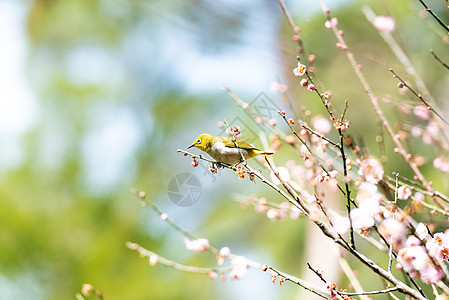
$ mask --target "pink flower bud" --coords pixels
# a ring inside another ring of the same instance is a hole
[[[221,248],[219,252],[220,256],[225,257],[229,257],[229,256],[231,253],[231,251],[229,247],[225,247]]]
[[[308,90],[310,91],[314,91],[315,89],[315,85],[313,84],[309,84],[307,87]]]
[[[215,272],[212,271],[208,273],[208,277],[213,280],[214,280],[218,278],[218,274]]]

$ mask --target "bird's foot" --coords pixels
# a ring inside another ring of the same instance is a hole
[[[212,163],[215,164],[217,167],[218,168],[232,167],[233,166],[225,163],[220,162],[216,161],[218,162]]]

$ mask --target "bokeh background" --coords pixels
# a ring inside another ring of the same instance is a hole
[[[159,265],[151,266],[125,247],[125,241],[133,241],[166,257],[185,264],[213,266],[216,259],[208,254],[197,255],[186,250],[181,236],[160,220],[155,213],[140,206],[130,189],[138,188],[180,225],[196,235],[208,238],[215,247],[229,246],[233,252],[270,264],[297,276],[303,276],[308,223],[303,220],[274,222],[250,209],[242,209],[235,199],[256,192],[273,201],[281,201],[274,192],[224,171],[212,177],[203,162],[194,170],[190,160],[175,152],[179,148],[185,149],[201,133],[221,134],[224,130],[216,125],[225,119],[241,127],[245,137],[261,147],[260,135],[270,135],[238,107],[220,87],[227,86],[246,102],[263,99],[292,114],[302,115],[307,108],[314,115],[326,113],[317,98],[300,87],[292,72],[296,64],[296,45],[277,1],[230,1],[194,0],[171,1],[117,0],[0,0],[0,299],[72,299],[83,283],[90,283],[102,290],[106,299],[305,299],[295,285],[287,284],[281,288],[270,283],[269,274],[251,270],[239,281],[213,281],[202,275],[186,274]],[[333,1],[327,3],[345,31],[345,38],[361,64],[377,96],[392,94],[393,104],[385,108],[390,119],[407,129],[416,119],[403,120],[397,113],[397,103],[414,101],[397,92],[397,83],[387,70],[392,67],[407,80],[406,72],[361,12],[361,6],[368,5],[378,14],[391,15],[396,19],[396,36],[422,76],[444,113],[449,76],[428,52],[432,48],[447,61],[449,57],[443,38],[445,33],[429,19],[421,18],[418,1]],[[333,91],[335,111],[341,113],[345,99],[349,99],[350,133],[362,140],[370,153],[384,156],[387,172],[397,171],[410,176],[410,172],[391,150],[391,142],[386,139],[387,152],[383,153],[374,138],[383,132],[369,102],[330,31],[324,27],[325,20],[316,1],[286,1],[298,26],[307,51],[316,55],[315,66],[324,89]],[[167,187],[171,177],[186,171],[200,179],[202,190],[201,200],[189,207],[177,207],[167,197]],[[272,88],[277,80],[287,84],[295,113]],[[299,157],[285,147],[273,158],[278,165]],[[425,172],[442,191],[445,187],[445,179],[427,168]],[[417,143],[412,148],[426,157],[435,155],[430,146]],[[443,0],[432,8],[448,22],[448,12]],[[379,288],[380,282],[368,282],[366,288]]]

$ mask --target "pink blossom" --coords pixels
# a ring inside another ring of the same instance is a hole
[[[441,270],[434,267],[429,258],[424,247],[420,246],[407,246],[399,250],[397,258],[398,262],[402,267],[406,271],[410,273],[414,277],[421,278],[424,282],[429,283],[434,283],[438,281],[442,278],[443,274]]]
[[[387,218],[383,220],[379,226],[379,233],[383,235],[388,242],[393,238],[393,245],[396,249],[400,247],[406,242],[406,238],[408,229],[406,225],[402,222],[395,218]]]
[[[428,230],[425,224],[421,222],[417,225],[416,229],[416,233],[419,239],[423,240],[424,239],[428,236]]]
[[[207,239],[202,238],[195,240],[190,240],[186,238],[185,237],[184,241],[186,245],[186,249],[189,250],[200,253],[201,252],[205,252],[210,247],[209,242]]]
[[[255,204],[255,208],[254,206],[256,212],[259,213],[265,214],[266,213],[268,209],[266,205],[258,204],[256,206]]]
[[[255,206],[255,211],[258,213],[266,213],[268,209],[267,207],[268,201],[267,202],[266,198],[262,197],[263,198],[260,198]]]
[[[304,78],[300,81],[300,85],[305,88],[306,86],[307,88],[308,83],[308,79]]]
[[[401,102],[398,107],[399,111],[404,114],[410,114],[411,112],[411,110],[409,106],[406,102]]]
[[[199,163],[198,162],[198,161],[194,158],[191,164],[192,164],[193,167],[197,167]],[[162,218],[162,215],[161,216]],[[164,216],[165,218],[165,215]]]
[[[426,268],[423,268],[422,272],[421,270],[421,280],[422,280],[428,284],[432,284],[437,282],[442,278],[444,274],[443,274],[442,270],[438,269],[437,270],[434,266],[426,265]]]
[[[358,174],[368,182],[375,184],[377,184],[382,178],[384,171],[382,166],[380,162],[377,158],[371,157],[369,157],[362,160],[361,163],[360,167],[358,171]]]
[[[428,120],[430,116],[430,112],[428,108],[424,105],[419,105],[414,108],[413,113],[418,117],[424,120]]]
[[[435,234],[433,238],[425,245],[428,249],[430,254],[434,256],[440,261],[449,259],[449,237],[445,234],[440,232]]]
[[[154,255],[150,255],[149,260],[149,264],[151,265],[155,265],[159,262],[159,258],[158,256],[153,254]]]
[[[338,173],[338,171],[337,170],[333,170],[329,172],[329,176],[333,179],[335,179]]]
[[[359,230],[357,229],[368,228],[374,226],[375,222],[374,218],[372,216],[369,211],[364,209],[359,208],[355,208],[351,210],[350,215],[352,223],[354,229]]]
[[[437,158],[433,161],[433,166],[441,171],[446,173],[449,172],[449,162],[447,158],[442,156],[441,156]]]
[[[430,135],[435,136],[439,134],[439,125],[435,122],[431,122],[426,126],[426,130]]]
[[[325,136],[329,133],[332,128],[332,125],[329,120],[325,118],[320,116],[315,116],[311,121],[313,129],[318,133],[324,136]]]
[[[220,256],[218,256],[217,255],[216,260],[217,265],[221,265],[220,266],[224,264],[224,258]]]
[[[94,290],[95,290],[94,286],[92,286],[92,285],[87,283],[82,285],[81,292],[84,296],[89,297]]]
[[[329,100],[332,95],[332,91],[329,90],[325,92],[321,95],[327,100]]]
[[[303,76],[307,70],[307,67],[304,65],[298,62],[298,63],[297,67],[293,69],[293,72],[295,76]]]
[[[402,200],[406,200],[411,196],[412,192],[409,186],[403,185],[398,190],[398,198]]]
[[[382,101],[387,104],[391,103],[392,102],[392,98],[391,94],[386,94],[382,97]]]
[[[218,274],[216,272],[212,271],[208,273],[208,277],[213,280],[217,279],[218,278]]]
[[[307,90],[312,91],[316,90],[315,89],[315,85],[314,84],[310,84],[307,86]]]
[[[231,253],[231,251],[229,247],[224,247],[220,249],[219,254],[220,256],[225,257],[229,257],[229,256]]]
[[[404,269],[404,270],[408,272],[417,271],[423,270],[426,265],[428,260],[428,256],[424,247],[420,246],[407,246],[399,250],[397,258],[398,261]]]
[[[406,245],[407,246],[419,246],[421,245],[420,240],[413,235],[411,235],[407,238]]]
[[[279,209],[273,208],[271,208],[267,211],[266,215],[269,219],[274,220],[280,220],[284,219],[287,215],[288,214],[284,211]]]
[[[320,174],[315,177],[315,181],[318,183],[320,183],[324,182],[325,178],[326,175],[323,176],[323,174]]]
[[[289,181],[291,177],[288,169],[284,167],[277,167],[273,169],[279,174],[280,178],[284,181]],[[277,177],[272,171],[270,174],[270,177],[272,181],[275,185],[277,185],[281,184],[280,180]]]
[[[272,219],[278,219],[279,212],[278,210],[274,208],[270,208],[270,210],[269,208],[266,214],[267,218]]]
[[[291,205],[288,201],[284,201],[279,204],[279,209],[285,212],[289,211],[291,207]]]
[[[234,136],[236,138],[240,138],[241,132],[240,133],[240,128],[237,124],[235,127],[228,127],[226,130],[226,134],[229,136]]]
[[[338,294],[336,290],[337,290],[337,285],[335,283],[327,282],[326,283],[326,289],[328,289],[330,293],[330,299],[338,299]]]
[[[414,195],[414,200],[420,202],[424,201],[425,197],[423,193],[419,192],[416,192]]]
[[[359,208],[363,210],[373,217],[377,216],[379,214],[380,210],[379,200],[374,197],[370,197],[372,198],[368,198],[364,201],[360,203]]]
[[[411,132],[412,136],[416,138],[420,136],[422,133],[422,128],[418,126],[413,126],[411,130]]]
[[[316,58],[314,54],[310,54],[308,57],[308,61],[309,63],[313,63],[315,59]]]
[[[373,202],[377,203],[377,206],[379,204],[381,200],[381,196],[377,191],[377,187],[375,184],[368,182],[364,182],[360,184],[357,192],[356,201],[360,204],[364,202]]]
[[[291,219],[294,220],[298,219],[300,217],[301,213],[300,209],[294,206],[292,206],[290,210],[290,213],[289,214]]]
[[[428,145],[430,145],[434,143],[434,139],[433,139],[432,135],[431,135],[426,132],[425,132],[422,137],[423,142]]]
[[[389,33],[395,30],[395,22],[393,18],[388,16],[378,16],[374,18],[373,24],[376,29],[380,31]]]
[[[336,291],[335,290],[331,290],[330,293],[330,299],[338,299],[338,295]]]
[[[325,27],[328,29],[332,29],[330,28],[334,27],[338,25],[338,19],[334,17],[330,19],[325,22]]]
[[[332,218],[332,224],[335,231],[339,234],[344,234],[349,231],[350,226],[349,219],[346,217],[341,216],[337,215]]]
[[[439,261],[448,260],[449,258],[449,247],[445,246],[443,246],[439,248],[437,254],[437,258]]]
[[[231,268],[230,275],[229,273],[231,279],[239,279],[246,273],[248,266],[247,260],[243,257],[240,256],[233,258],[231,262]]]

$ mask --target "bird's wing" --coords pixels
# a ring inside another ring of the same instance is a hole
[[[219,141],[223,143],[226,147],[235,148],[235,144],[232,138],[226,137],[219,137]],[[259,150],[253,146],[252,145],[242,141],[236,140],[235,142],[237,143],[238,147],[239,148],[249,150]]]

